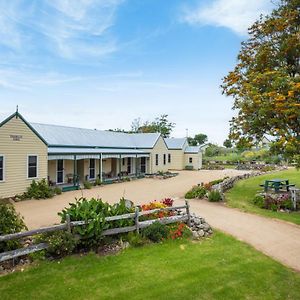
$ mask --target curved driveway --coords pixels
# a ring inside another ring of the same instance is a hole
[[[155,199],[159,200],[166,197],[172,197],[176,199],[176,203],[182,203],[184,194],[191,186],[202,182],[206,182],[227,176],[233,176],[243,172],[234,170],[215,171],[205,171],[203,170],[198,172],[182,171],[179,176],[167,180],[151,179],[146,179],[94,188],[90,190],[68,192],[54,198],[46,200],[32,200],[15,203],[16,208],[25,218],[25,222],[30,229],[53,224],[59,222],[57,212],[62,210],[69,202],[73,202],[75,197],[98,197],[109,202],[115,202],[123,196],[139,204],[145,203]],[[190,200],[191,211],[205,218],[211,226],[232,235],[238,239],[246,242],[262,252],[270,256],[284,264],[300,272],[300,226],[243,212],[227,207],[223,204],[218,204],[210,203],[204,200]]]

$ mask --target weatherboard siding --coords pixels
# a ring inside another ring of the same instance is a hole
[[[150,173],[155,173],[159,171],[163,171],[165,172],[169,170],[170,166],[170,164],[168,164],[168,158],[167,158],[169,151],[162,137],[160,137],[155,145],[153,149],[151,149],[150,162]],[[157,167],[156,165],[156,161],[155,157],[157,153],[159,156],[159,163]],[[166,154],[166,165],[163,164],[163,155]],[[147,149],[148,151],[150,150],[148,149]]]
[[[200,152],[196,154],[191,153],[187,153],[183,156],[185,156],[185,166],[193,166],[194,169],[197,170],[202,168],[202,153]],[[189,158],[192,158],[192,163],[189,162]]]
[[[169,165],[169,169],[172,170],[181,170],[185,167],[184,162],[184,155],[183,150],[169,150],[169,152],[171,155],[171,163]]]
[[[39,137],[19,118],[14,117],[0,127],[0,155],[5,155],[5,181],[0,183],[0,198],[10,197],[24,192],[33,180],[31,179],[27,179],[27,157],[32,154],[38,156],[38,176],[36,180],[47,178],[47,170],[48,166],[47,161],[47,147]],[[21,136],[20,140],[14,141],[11,136]]]

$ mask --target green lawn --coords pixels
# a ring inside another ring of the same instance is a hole
[[[203,158],[204,160],[215,161],[232,161],[239,160],[241,157],[242,156],[236,153],[229,153],[226,155],[220,155],[211,157],[205,156]]]
[[[289,179],[290,183],[300,187],[300,171],[296,171],[295,169],[289,169],[289,170],[278,172],[273,173],[275,174],[270,174],[251,178],[237,182],[235,186],[230,190],[226,194],[226,199],[228,206],[238,208],[245,211],[259,214],[265,216],[284,220],[295,223],[300,225],[300,212],[287,213],[268,211],[270,210],[261,209],[253,205],[251,202],[255,195],[258,191],[262,191],[262,187],[259,187],[260,184],[263,184],[266,179],[279,178],[285,179]]]
[[[231,299],[300,299],[300,274],[287,268],[255,250],[251,247],[222,233],[216,232],[211,239],[200,242],[194,242],[186,240],[169,241],[163,244],[150,245],[140,248],[134,248],[128,249],[116,256],[102,257],[92,254],[81,257],[75,256],[66,258],[60,261],[43,262],[22,272],[14,273],[0,278],[0,291],[1,299],[48,299],[127,299]]]

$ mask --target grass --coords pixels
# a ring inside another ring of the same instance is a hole
[[[200,242],[194,242],[187,240],[168,241],[163,244],[154,244],[139,248],[130,248],[115,256],[102,257],[92,254],[82,257],[76,256],[68,257],[60,261],[43,262],[22,272],[14,273],[0,278],[0,294],[2,300],[9,299],[73,299],[172,299],[271,299],[300,299],[300,275],[252,248],[244,243],[217,231],[210,239]]]
[[[266,179],[274,179],[276,178],[289,179],[290,184],[296,184],[296,186],[300,187],[300,171],[293,169],[288,170],[251,178],[237,182],[235,186],[226,193],[226,199],[228,206],[238,208],[244,211],[259,214],[268,217],[275,218],[291,222],[300,225],[300,212],[284,213],[280,212],[276,212],[264,209],[261,209],[253,205],[251,202],[257,192],[262,191],[263,188],[258,185],[263,184]]]
[[[229,153],[225,155],[224,155],[213,156],[213,157],[204,156],[203,159],[211,161],[234,161],[239,160],[241,159],[241,155],[236,153]]]

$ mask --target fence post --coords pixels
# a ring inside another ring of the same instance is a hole
[[[70,215],[68,214],[66,214],[67,229],[67,230],[70,234],[71,232],[71,226]]]
[[[137,205],[135,208],[135,218],[134,218],[135,220],[136,232],[139,233],[139,208]]]
[[[185,200],[186,208],[186,212],[188,217],[187,224],[190,228],[191,227],[191,223],[190,212],[190,208],[189,204],[187,200]]]

